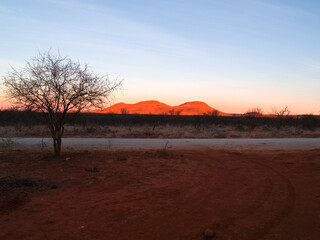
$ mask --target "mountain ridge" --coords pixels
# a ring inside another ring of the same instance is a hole
[[[182,104],[175,106],[171,106],[161,102],[154,100],[148,100],[146,101],[141,101],[133,104],[121,102],[115,104],[111,106],[104,109],[90,111],[92,112],[103,113],[126,114],[141,114],[164,115],[212,115],[229,116],[232,114],[225,113],[213,108],[206,103],[201,101],[194,101],[186,102]]]

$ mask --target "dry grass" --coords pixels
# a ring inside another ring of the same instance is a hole
[[[320,129],[311,130],[292,127],[285,127],[281,129],[278,129],[274,127],[262,126],[252,129],[246,126],[208,125],[199,126],[189,125],[163,125],[155,127],[151,125],[135,126],[107,126],[92,125],[88,126],[66,126],[64,137],[86,137],[121,138],[294,138],[298,137],[307,138],[313,138],[320,137]],[[21,126],[9,126],[7,127],[0,127],[0,135],[2,138],[19,137],[50,137],[50,133],[46,126],[35,126],[31,127]]]

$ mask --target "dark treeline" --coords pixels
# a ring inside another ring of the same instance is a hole
[[[199,115],[192,116],[176,115],[149,115],[127,114],[112,114],[90,113],[68,113],[65,124],[86,126],[90,125],[111,126],[116,126],[125,125],[123,126],[151,125],[155,126],[160,125],[194,125],[195,127],[203,125],[217,124],[222,125],[247,126],[253,128],[259,126],[267,126],[280,128],[286,126],[300,127],[308,129],[312,129],[320,127],[320,117],[317,115],[294,115],[284,116],[264,117],[245,116],[221,116]],[[7,126],[22,125],[26,126],[45,125],[46,123],[45,113],[26,111],[2,110],[0,113],[0,126]]]

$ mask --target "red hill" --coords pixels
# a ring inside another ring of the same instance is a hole
[[[217,114],[223,116],[227,116],[231,114],[221,112],[211,107],[205,103],[199,101],[189,102],[176,106],[170,106],[166,104],[162,103],[158,101],[150,100],[152,101],[144,101],[133,104],[119,103],[113,105],[109,107],[102,110],[97,110],[92,112],[108,113],[125,114],[153,114],[158,115],[162,114],[167,115],[196,115],[213,114]]]
[[[209,113],[214,111],[215,109],[206,104],[206,103],[198,101],[193,101],[195,102],[187,102],[178,106],[174,107],[174,108],[176,112],[180,112],[181,115],[201,115]]]
[[[104,113],[116,113],[141,114],[167,114],[168,112],[172,107],[163,103],[156,101],[151,100],[153,101],[145,101],[134,104],[119,103],[112,106],[101,111]]]

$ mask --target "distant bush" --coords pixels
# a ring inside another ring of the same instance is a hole
[[[281,129],[283,126],[288,125],[288,121],[293,120],[294,120],[294,116],[289,114],[292,112],[289,110],[288,106],[285,107],[279,110],[275,109],[273,109],[272,114],[274,116],[276,127],[279,129]]]
[[[311,115],[301,115],[300,117],[299,115],[301,127],[304,129],[313,130],[318,127],[320,126],[319,124],[320,120],[319,116]]]
[[[155,127],[163,125],[188,125],[195,126],[196,129],[201,129],[201,126],[212,125],[225,125],[236,126],[243,129],[243,126],[251,127],[262,126],[275,127],[280,128],[284,126],[293,127],[300,127],[311,130],[320,127],[320,117],[313,115],[300,115],[260,116],[260,117],[249,115],[226,116],[204,115],[196,115],[192,116],[180,115],[150,115],[128,114],[119,114],[87,113],[68,113],[66,117],[66,124],[71,125],[80,125],[84,127],[89,127],[88,131],[95,131],[89,128],[93,126],[136,126],[149,125]],[[4,110],[0,110],[0,126],[26,126],[30,127],[40,125],[46,125],[45,115],[43,113],[28,111]]]
[[[246,124],[252,129],[258,126],[260,121],[259,122],[258,118],[263,117],[263,113],[261,109],[257,107],[255,108],[249,109],[244,115],[244,116],[246,120]]]

